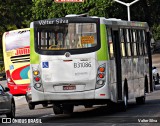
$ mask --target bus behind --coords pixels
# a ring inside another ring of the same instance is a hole
[[[30,66],[30,29],[28,28],[24,29],[20,29],[7,32],[6,31],[3,35],[3,53],[5,70],[6,74],[7,84],[10,89],[10,93],[14,95],[25,95],[26,93],[27,87],[29,86],[30,82],[29,76]]]

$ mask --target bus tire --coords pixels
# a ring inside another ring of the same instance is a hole
[[[53,104],[53,110],[55,115],[59,114],[63,114],[63,110],[62,105],[58,104]]]
[[[144,89],[145,93],[144,94],[149,92],[148,85],[148,79],[146,75],[145,78],[145,82]],[[155,87],[155,83],[153,82],[154,83],[154,87],[153,88]]]
[[[66,114],[72,114],[73,112],[74,106],[69,104],[65,104],[64,106],[63,104],[63,113]]]
[[[141,96],[143,97],[137,97],[136,99],[136,103],[140,105],[143,104],[145,104],[145,96]]]
[[[34,110],[35,109],[35,105],[30,103],[28,103],[28,106],[30,110]]]
[[[157,84],[159,84],[159,74],[158,72],[156,78],[157,76]]]
[[[119,106],[121,111],[126,112],[128,107],[128,92],[127,88],[124,88],[124,91],[123,100],[120,104],[120,106]]]

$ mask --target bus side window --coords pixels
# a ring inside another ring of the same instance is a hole
[[[143,30],[144,38],[144,45],[145,51],[145,55],[147,55],[147,42],[146,35],[147,37],[145,30]]]
[[[138,37],[138,30],[134,30],[135,38],[134,37],[136,45],[137,56],[141,55],[140,54],[139,44]]]
[[[133,28],[132,32],[133,44],[133,48],[134,46],[133,51],[133,55],[136,56],[137,56],[137,43],[135,31]]]
[[[132,29],[128,29],[129,31],[129,39],[131,51],[131,56],[134,56],[134,47],[133,38]]]
[[[131,46],[131,50],[132,56],[136,56],[133,54],[135,54],[134,49],[135,51],[134,42],[133,35],[133,31],[134,30],[130,29],[130,38]]]
[[[142,48],[143,50],[142,45],[142,41],[141,32],[142,31],[138,30],[138,37],[139,49],[139,55],[142,56],[143,55],[143,51]]]
[[[141,32],[142,41],[142,45],[143,55],[147,54],[146,53],[145,42],[145,33],[143,29]]]
[[[128,56],[131,56],[131,45],[130,40],[129,29],[126,29],[126,36],[127,48],[127,52]]]
[[[112,30],[113,29],[109,28],[107,30],[107,36],[108,40],[107,38],[108,42],[109,54],[111,59],[114,58],[114,50],[113,43],[112,34]]]
[[[122,57],[126,57],[127,56],[126,43],[124,32],[124,29],[120,29],[120,33],[119,31],[120,35],[120,39],[121,45],[121,55]]]

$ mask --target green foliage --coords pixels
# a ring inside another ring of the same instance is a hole
[[[0,0],[0,12],[3,12],[0,15],[0,19],[2,22],[4,26],[3,26],[5,30],[18,29],[16,28],[30,27],[28,26],[30,25],[26,24],[26,20],[30,19],[31,15],[31,6],[32,4],[30,0],[24,0],[26,1],[18,0]]]
[[[54,18],[63,17],[68,14],[76,14],[89,13],[90,16],[97,16],[109,18],[118,18],[123,20],[127,20],[127,7],[111,0],[85,0],[85,2],[81,3],[55,3],[54,0],[0,0],[0,38],[2,38],[3,33],[7,31],[16,29],[29,27],[30,23],[31,22],[37,20],[49,19]],[[139,0],[139,1],[131,6],[130,5],[131,16],[131,20],[148,22],[150,27],[151,27],[153,32],[153,36],[155,40],[160,40],[160,14],[159,12],[160,4],[159,0]],[[0,54],[0,60],[2,60],[2,45],[0,44]],[[0,64],[0,72],[4,71],[4,66]],[[134,0],[120,0],[127,3],[133,2],[132,1]],[[0,39],[0,42],[1,44],[2,43],[2,39]]]
[[[153,36],[155,40],[160,40],[160,24],[154,24],[153,29]]]
[[[59,17],[63,17],[68,14],[76,14],[89,13],[89,15],[99,16],[108,17],[108,14],[106,13],[110,8],[111,10],[112,0],[87,0],[83,3],[56,3],[52,1],[54,0],[33,0],[33,4],[32,9],[33,19],[36,20],[51,18]]]
[[[2,38],[3,33],[7,31],[12,30],[19,28],[22,28],[29,27],[30,19],[31,15],[32,1],[30,0],[0,0],[0,25],[1,23],[0,28],[0,38]],[[0,43],[2,43],[2,39],[0,39]]]
[[[127,20],[127,7],[111,0],[85,0],[85,2],[81,3],[55,3],[54,0],[4,0],[0,0],[0,24],[1,22],[0,29],[0,36],[2,39],[2,34],[6,31],[13,30],[18,28],[22,28],[29,27],[30,23],[31,22],[37,20],[49,19],[54,18],[63,17],[68,14],[76,14],[89,13],[89,15],[93,16],[97,16],[109,18],[117,18],[125,20]],[[159,0],[141,0],[134,4],[130,7],[131,15],[131,20],[142,21],[148,22],[150,27],[153,27],[155,36],[154,34],[155,39],[159,39],[160,37],[158,28],[160,27],[156,25],[158,25],[160,21],[160,14],[159,12],[160,4]],[[134,0],[120,0],[127,3],[133,2],[132,1]],[[0,41],[1,43],[1,38]]]

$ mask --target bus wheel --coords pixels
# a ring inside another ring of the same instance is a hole
[[[46,103],[42,104],[43,107],[47,107],[48,105],[48,103]]]
[[[29,108],[30,110],[34,110],[35,109],[35,105],[30,103],[28,103]]]
[[[145,96],[141,96],[143,97],[137,97],[136,99],[136,103],[139,104],[145,104]]]
[[[121,111],[125,112],[126,111],[128,106],[128,102],[127,91],[125,89],[124,93],[123,100],[120,104],[120,106],[119,106]]]
[[[63,113],[66,114],[72,114],[73,112],[74,106],[73,105],[65,104],[63,106]]]
[[[56,116],[56,114],[63,114],[63,110],[62,105],[58,104],[53,104],[53,110]]]

